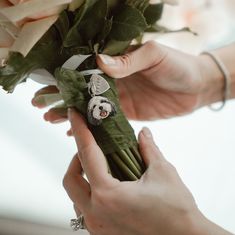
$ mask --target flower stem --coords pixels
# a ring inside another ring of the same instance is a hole
[[[131,151],[135,157],[136,159],[139,163],[143,170],[144,172],[146,169],[146,167],[144,161],[143,161],[141,156],[137,147],[133,147],[132,146]]]
[[[132,161],[134,165],[135,165],[139,172],[143,173],[143,170],[141,166],[136,159],[134,155],[129,148],[124,150],[129,157]]]
[[[131,156],[127,154],[124,150],[120,150],[122,151],[118,153],[118,154],[122,160],[131,171],[139,178],[140,178],[142,174],[141,175],[141,170],[138,169],[135,165],[131,159]]]
[[[119,179],[121,181],[125,181],[125,175],[124,177],[122,173],[115,163],[110,155],[107,155],[106,157],[108,162],[110,171],[113,177]]]
[[[112,154],[110,154],[110,155],[115,163],[120,169],[120,171],[124,173],[126,175],[127,179],[133,181],[138,180],[138,178],[127,166],[122,160],[118,154],[114,153]]]

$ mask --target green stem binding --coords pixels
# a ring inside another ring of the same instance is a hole
[[[95,139],[107,158],[108,163],[111,171],[115,177],[121,180],[138,180],[145,171],[145,166],[138,150],[138,144],[133,129],[124,115],[120,107],[114,79],[113,79],[104,74],[102,75],[110,85],[110,89],[101,95],[107,98],[115,104],[117,109],[117,113],[114,117],[109,117],[103,120],[101,125],[98,126],[88,125]],[[87,117],[87,109],[88,103],[91,98],[88,92],[87,84],[90,80],[90,76],[83,76],[78,70],[70,70],[62,68],[58,68],[55,73],[55,74],[60,92],[67,107],[74,107],[85,117]],[[83,70],[91,69],[91,63],[86,63],[88,64]]]

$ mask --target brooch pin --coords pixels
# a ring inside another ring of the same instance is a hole
[[[97,96],[102,94],[106,92],[106,91],[110,89],[109,83],[101,76],[97,74],[93,74],[90,79],[90,82],[88,84],[88,90],[89,94],[93,97],[93,96]]]
[[[114,116],[117,112],[115,104],[105,97],[101,96],[105,92],[110,89],[110,87],[108,83],[102,76],[95,74],[94,73],[91,77],[90,81],[88,84],[88,91],[92,98],[91,99],[88,104],[88,120],[90,124],[97,126],[101,124],[103,119],[108,118],[106,117]]]

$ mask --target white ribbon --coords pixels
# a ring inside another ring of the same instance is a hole
[[[52,85],[56,86],[57,84],[57,82],[53,75],[46,70],[44,69],[38,69],[32,72],[29,76],[31,79],[41,84],[46,85]],[[62,66],[62,68],[68,69],[71,70],[75,70],[88,58],[92,56],[91,54],[87,55],[75,55],[69,58]],[[86,76],[96,74],[103,74],[103,72],[101,70],[97,69],[94,69],[90,70],[80,71],[80,73],[84,76]]]

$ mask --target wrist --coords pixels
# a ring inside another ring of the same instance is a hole
[[[201,107],[209,105],[218,102],[222,101],[224,96],[224,80],[223,75],[220,70],[219,68],[209,55],[201,55],[199,57],[198,55],[199,67],[201,72],[202,84],[199,96],[199,106]]]
[[[187,234],[194,235],[206,235],[206,230],[208,221],[204,216],[199,210],[200,209],[196,208],[191,213],[186,216],[183,222],[183,228],[180,232],[179,234],[184,235],[189,235]]]
[[[212,235],[210,234],[217,235],[233,235],[233,234],[225,230],[219,226],[215,224],[209,220],[198,210],[197,209],[189,219],[189,225],[186,229],[186,233],[183,234],[198,235]]]

